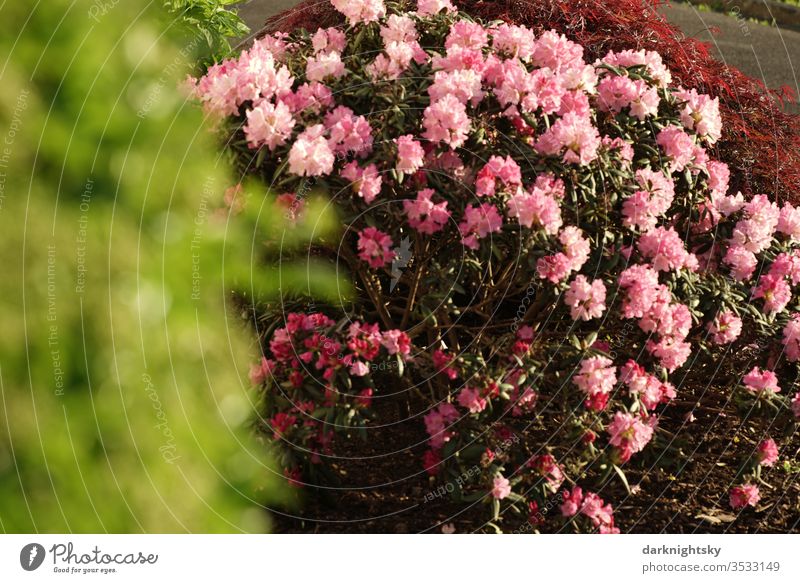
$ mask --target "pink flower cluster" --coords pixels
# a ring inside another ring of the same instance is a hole
[[[767,396],[778,393],[782,390],[778,384],[777,374],[770,370],[763,370],[758,367],[755,367],[743,377],[743,381],[744,385],[747,390],[760,396]]]
[[[742,320],[736,314],[729,310],[718,313],[713,321],[708,323],[707,328],[712,337],[713,342],[717,344],[728,344],[736,340],[742,332]]]
[[[357,245],[359,258],[366,262],[371,267],[376,269],[382,267],[391,263],[395,257],[395,253],[392,249],[393,242],[390,236],[373,227],[367,227],[360,232]]]
[[[627,462],[633,454],[642,451],[652,438],[654,430],[652,424],[655,419],[649,418],[645,421],[626,412],[617,411],[607,429],[610,438],[609,443],[616,448],[621,462]]]
[[[672,180],[661,172],[647,169],[641,169],[636,172],[636,178],[640,189],[624,201],[622,209],[623,219],[623,225],[630,227],[636,227],[643,231],[649,231],[655,227],[659,218],[666,213],[672,204],[674,197],[674,184]]]
[[[593,318],[599,318],[605,310],[606,288],[602,280],[597,279],[590,283],[584,275],[578,275],[571,283],[565,295],[565,304],[571,308],[570,312],[573,320],[589,320]]]
[[[645,410],[653,410],[660,404],[665,403],[677,396],[674,386],[667,382],[663,382],[653,375],[646,373],[645,369],[633,360],[628,360],[620,369],[620,381],[626,385],[631,395],[639,398]]]
[[[748,506],[755,507],[760,500],[760,493],[757,485],[749,483],[745,483],[731,488],[729,500],[730,506],[735,510],[742,510]]]
[[[572,226],[566,226],[560,233],[558,238],[563,248],[562,252],[543,257],[537,261],[537,272],[540,278],[546,279],[554,283],[558,283],[565,279],[571,272],[579,271],[588,259],[591,249],[589,241],[583,237],[583,233],[579,228]]]
[[[599,411],[605,409],[614,387],[617,381],[616,370],[611,360],[602,356],[595,356],[581,360],[579,372],[573,376],[573,383],[586,395],[585,406],[589,409]]]
[[[560,509],[563,516],[569,518],[579,514],[588,518],[594,527],[604,534],[617,534],[621,532],[614,525],[613,509],[610,504],[606,504],[598,495],[591,492],[584,493],[581,487],[576,486],[571,490],[562,491],[562,502]]]

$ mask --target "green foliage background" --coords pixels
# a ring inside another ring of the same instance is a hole
[[[177,89],[178,81],[194,66],[198,43],[151,3],[137,0],[78,1],[54,0],[44,3],[11,2],[0,5],[0,229],[4,239],[0,254],[0,323],[0,530],[7,532],[230,532],[266,530],[268,517],[260,505],[279,503],[287,497],[261,444],[252,442],[248,428],[255,397],[250,392],[246,367],[259,354],[240,314],[231,309],[229,284],[261,287],[251,292],[278,293],[274,272],[251,277],[250,260],[257,242],[281,221],[258,204],[235,227],[214,212],[226,187],[236,182],[201,114]],[[254,201],[270,199],[253,189]],[[319,213],[315,229],[328,224]]]

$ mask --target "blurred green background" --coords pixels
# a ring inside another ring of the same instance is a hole
[[[235,225],[221,208],[224,190],[237,182],[204,116],[178,89],[179,81],[198,63],[227,50],[227,35],[241,33],[239,23],[222,14],[204,30],[202,13],[227,3],[218,1],[168,2],[171,16],[155,4],[138,0],[50,1],[46,3],[8,2],[0,4],[0,226],[4,241],[0,254],[0,323],[0,530],[7,532],[257,532],[269,529],[265,505],[281,504],[287,497],[283,480],[249,430],[256,397],[250,391],[246,372],[260,351],[241,314],[232,307],[230,285],[257,284],[274,295],[279,290],[270,271],[249,280],[252,250],[267,231],[280,228],[271,213],[241,216]],[[269,197],[251,188],[257,212]]]

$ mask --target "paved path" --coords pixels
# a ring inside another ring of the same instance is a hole
[[[800,94],[798,79],[800,75],[800,33],[782,30],[712,12],[699,12],[696,7],[684,3],[662,8],[664,14],[686,34],[710,43],[719,58],[725,62],[762,81],[769,87],[774,88],[787,85]],[[248,0],[240,6],[240,14],[253,31],[257,31],[268,17],[296,4],[298,0]],[[796,104],[790,108],[799,113],[800,109]],[[712,29],[717,33],[712,35]]]

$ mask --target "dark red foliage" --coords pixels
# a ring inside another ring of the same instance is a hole
[[[747,194],[764,193],[779,201],[800,201],[800,117],[786,113],[782,107],[782,102],[793,97],[787,87],[771,92],[760,82],[711,57],[707,44],[685,36],[655,10],[662,0],[500,0],[496,1],[456,0],[455,4],[463,11],[486,20],[499,20],[528,26],[537,31],[554,29],[586,47],[588,61],[601,56],[610,50],[643,49],[658,51],[672,71],[676,82],[719,98],[724,122],[724,134],[713,155],[728,163],[732,171],[731,186]],[[314,30],[318,27],[344,24],[343,19],[327,1],[307,0],[292,9],[275,16],[267,22],[264,32],[289,31],[299,28]]]

